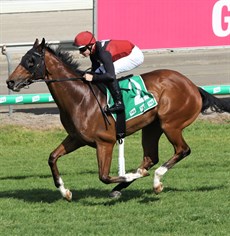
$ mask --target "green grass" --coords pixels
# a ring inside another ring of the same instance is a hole
[[[124,190],[121,199],[114,200],[107,197],[109,192],[115,185],[106,185],[99,182],[95,150],[87,147],[78,150],[60,159],[58,165],[66,187],[70,188],[73,194],[73,199],[71,203],[63,200],[54,186],[50,171],[47,162],[49,154],[66,136],[63,130],[37,131],[10,126],[0,127],[0,235],[64,235],[155,235],[159,236],[190,235],[224,235],[229,235],[230,201],[230,152],[229,148],[230,138],[230,123],[220,124],[214,124],[199,121],[185,130],[184,135],[192,150],[192,154],[167,173],[163,178],[164,190],[159,196],[152,193],[152,178],[154,170],[171,157],[173,150],[166,138],[162,137],[160,144],[160,162],[151,170],[151,176],[136,181],[128,188]],[[140,143],[140,132],[126,138],[125,152],[126,162],[126,170],[133,170],[138,166],[142,158],[142,149]],[[111,173],[117,175],[117,155],[115,150]]]

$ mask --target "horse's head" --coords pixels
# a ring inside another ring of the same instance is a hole
[[[45,55],[45,40],[44,37],[40,45],[38,39],[36,39],[34,44],[32,48],[23,56],[20,63],[6,81],[8,88],[14,91],[20,91],[20,89],[32,83],[36,80],[40,79],[44,79],[46,75],[46,70],[44,57]]]

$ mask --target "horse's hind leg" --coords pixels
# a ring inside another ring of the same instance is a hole
[[[142,129],[142,143],[144,155],[143,161],[140,167],[138,168],[143,168],[147,170],[148,170],[153,166],[158,163],[159,159],[159,140],[163,132],[163,131],[160,125],[159,119],[156,119],[154,122],[147,126]]]
[[[143,160],[141,164],[138,169],[143,170],[143,172],[147,172],[153,165],[157,164],[159,160],[158,147],[159,140],[163,132],[163,131],[160,126],[159,119],[156,119],[156,120],[147,126],[142,129],[142,144],[144,155]],[[128,186],[134,182],[134,180],[130,182],[123,182],[117,185],[111,192],[109,196],[114,198],[115,197],[119,197],[121,194],[121,190],[128,187]]]
[[[55,186],[58,188],[61,193],[63,197],[69,201],[71,201],[72,197],[72,193],[67,189],[65,189],[63,180],[62,179],[60,176],[59,171],[57,166],[57,162],[58,158],[64,155],[73,151],[82,146],[82,145],[79,144],[76,139],[74,139],[68,135],[64,141],[50,154],[48,162],[51,169],[52,174],[54,181]]]
[[[166,128],[168,129],[164,129],[164,131],[168,139],[172,144],[174,147],[175,152],[174,153],[173,157],[166,162],[155,171],[153,186],[154,186],[154,191],[155,193],[159,193],[163,190],[163,186],[160,180],[167,171],[171,168],[178,162],[190,154],[190,152],[191,152],[189,147],[184,140],[182,134],[182,130],[180,129]]]

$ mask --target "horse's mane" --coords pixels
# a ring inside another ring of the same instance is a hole
[[[61,46],[55,47],[51,47],[50,45],[46,45],[46,49],[51,53],[55,55],[57,57],[66,65],[72,70],[76,73],[83,75],[85,73],[79,69],[80,63],[74,58],[72,54],[66,51],[63,51]]]

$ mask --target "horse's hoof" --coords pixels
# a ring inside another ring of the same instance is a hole
[[[148,171],[144,168],[142,169],[138,168],[136,172],[137,173],[139,173],[143,176],[141,177],[146,177],[150,175]]]
[[[163,184],[160,182],[158,186],[155,186],[153,190],[155,193],[156,194],[158,194],[162,192],[163,190]]]
[[[67,201],[71,202],[72,198],[72,192],[71,191],[67,189],[66,191],[65,198]]]
[[[119,197],[123,194],[119,191],[114,191],[110,192],[109,197],[111,198],[115,198],[113,199],[121,198]]]

